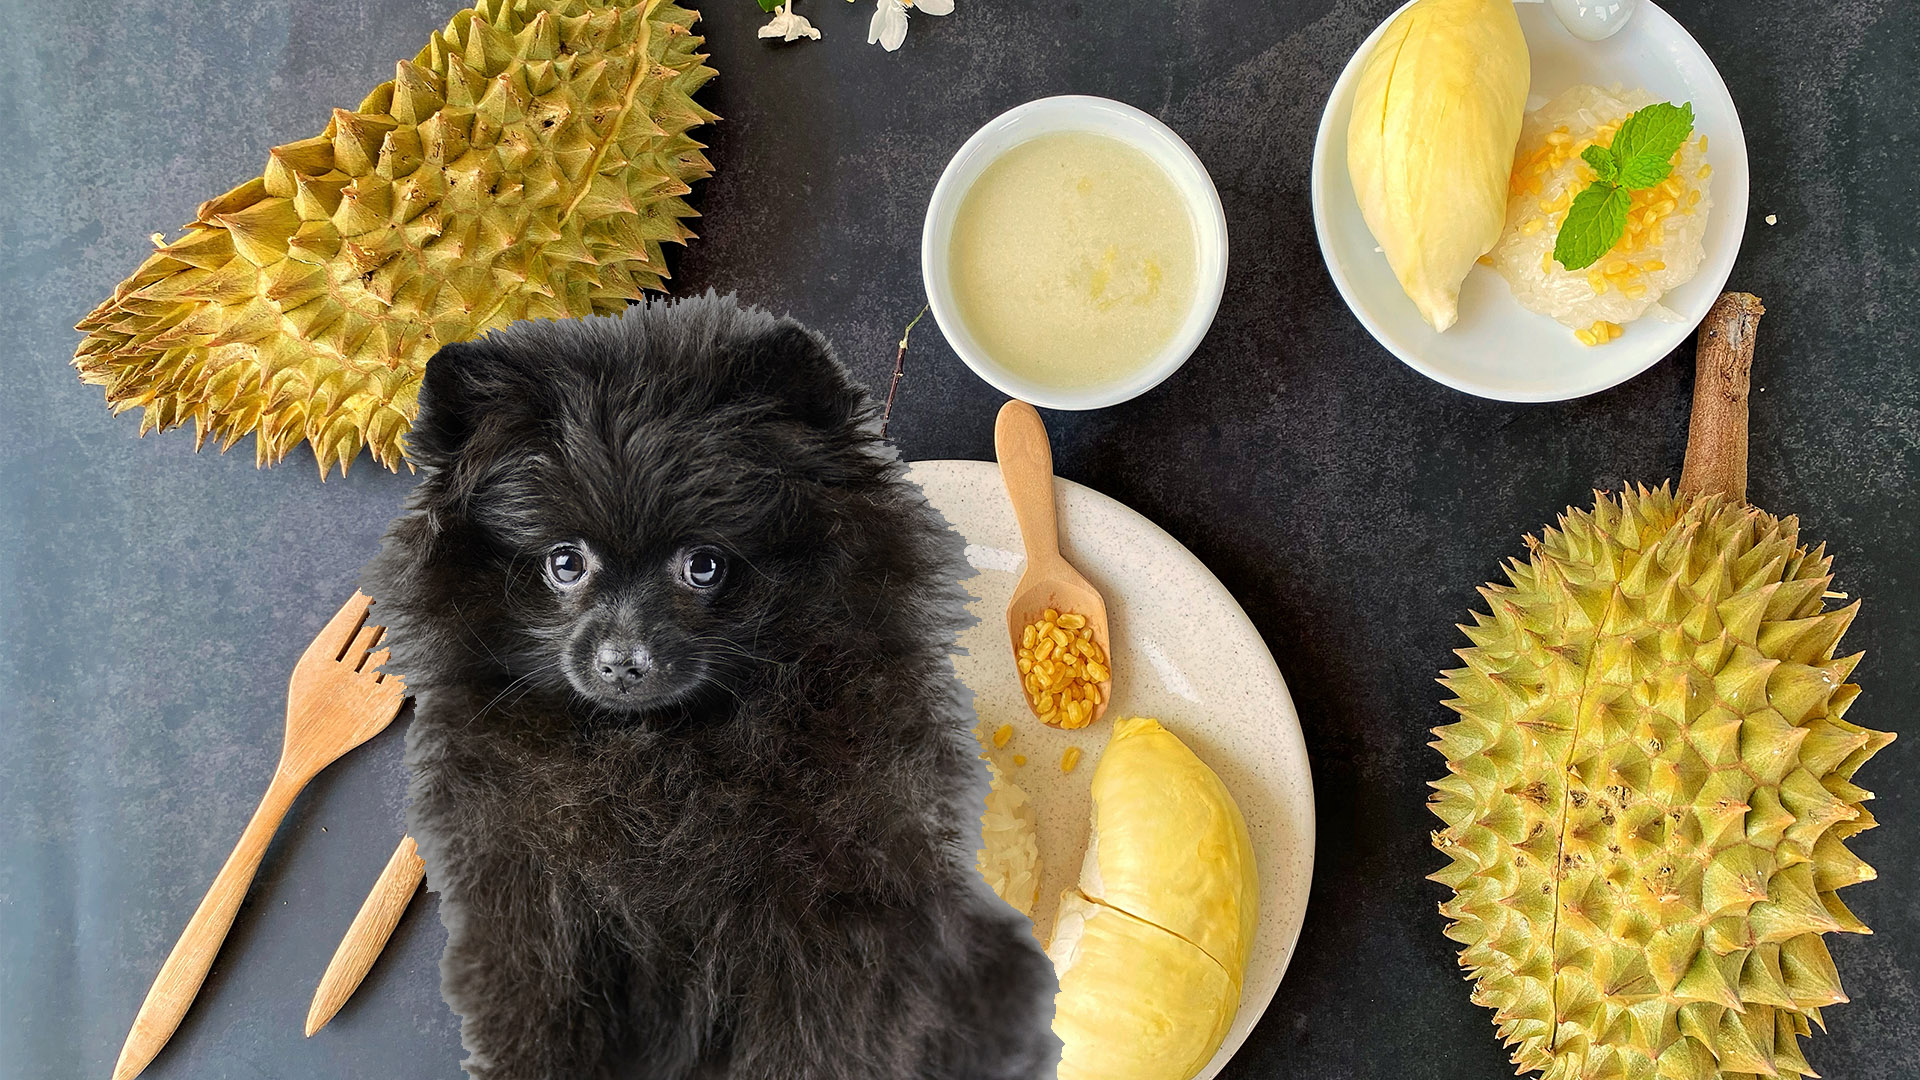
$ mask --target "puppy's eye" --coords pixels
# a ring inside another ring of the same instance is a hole
[[[708,549],[698,549],[687,554],[684,558],[681,572],[684,582],[697,589],[709,589],[718,585],[724,576],[725,564],[720,555]]]
[[[563,545],[552,550],[547,556],[546,569],[549,577],[556,584],[562,586],[570,586],[578,583],[586,575],[587,565],[585,554],[580,548],[568,545]]]

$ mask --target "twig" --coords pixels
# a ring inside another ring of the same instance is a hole
[[[919,313],[907,324],[898,343],[894,369],[892,373],[885,405],[880,433],[881,438],[886,438],[892,410],[898,386],[904,375],[904,359],[911,330],[926,313],[927,307],[923,306]]]

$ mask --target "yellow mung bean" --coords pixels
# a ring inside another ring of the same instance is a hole
[[[1620,325],[1604,320],[1596,320],[1591,326],[1574,331],[1574,336],[1581,344],[1591,347],[1606,343],[1618,338],[1624,331]],[[1632,286],[1644,290],[1645,286]]]
[[[1093,639],[1085,615],[1047,608],[1040,619],[1022,629],[1016,661],[1024,691],[1037,716],[1047,724],[1068,729],[1083,727],[1090,723],[1096,708],[1104,700],[1098,685],[1111,678],[1107,655]]]

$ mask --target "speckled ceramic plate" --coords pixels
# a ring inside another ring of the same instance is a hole
[[[1220,775],[1247,819],[1260,875],[1260,921],[1245,977],[1241,1006],[1223,1045],[1198,1078],[1214,1078],[1243,1041],[1274,995],[1299,936],[1310,886],[1315,830],[1311,779],[1301,729],[1285,683],[1265,643],[1233,597],[1195,557],[1164,531],[1114,500],[1071,482],[1056,483],[1064,553],[1106,597],[1115,656],[1113,697],[1105,717],[1092,728],[1071,732],[1047,728],[1024,705],[1005,634],[1004,611],[1025,561],[1018,529],[994,463],[932,461],[913,464],[910,475],[967,542],[967,558],[979,574],[965,582],[978,623],[961,638],[966,652],[956,658],[960,679],[974,692],[983,731],[1011,722],[1015,736],[991,756],[1033,799],[1043,871],[1034,918],[1043,940],[1050,936],[1059,895],[1078,880],[1089,824],[1091,777],[1116,717],[1155,716]],[[1068,746],[1079,746],[1084,754],[1074,773],[1062,773],[1059,762]]]

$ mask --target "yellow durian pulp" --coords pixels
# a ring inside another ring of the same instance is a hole
[[[1093,824],[1080,889],[1092,899],[1133,914],[1190,941],[1237,976],[1244,967],[1257,915],[1257,885],[1249,835],[1242,815],[1217,775],[1165,727],[1152,719],[1130,718],[1119,721],[1092,780]]]
[[[1459,288],[1477,259],[1492,249],[1503,230],[1512,162],[1519,137],[1530,75],[1529,51],[1510,0],[1419,0],[1397,15],[1366,57],[1357,82],[1348,134],[1348,169],[1362,215],[1408,297],[1436,330],[1444,331],[1457,320]]]
[[[1221,1043],[1237,1009],[1240,982],[1198,947],[1167,931],[1069,890],[1062,898],[1049,951],[1061,979],[1053,1030],[1064,1042],[1058,1080],[1186,1080],[1205,1066]]]
[[[1060,1080],[1186,1080],[1203,1068],[1221,1044],[1238,1008],[1243,976],[1258,917],[1258,884],[1250,837],[1238,807],[1217,775],[1174,735],[1152,718],[1119,719],[1092,779],[1092,829],[1079,887],[1063,895],[1048,951],[1062,980],[1053,1029],[1063,1039]]]

